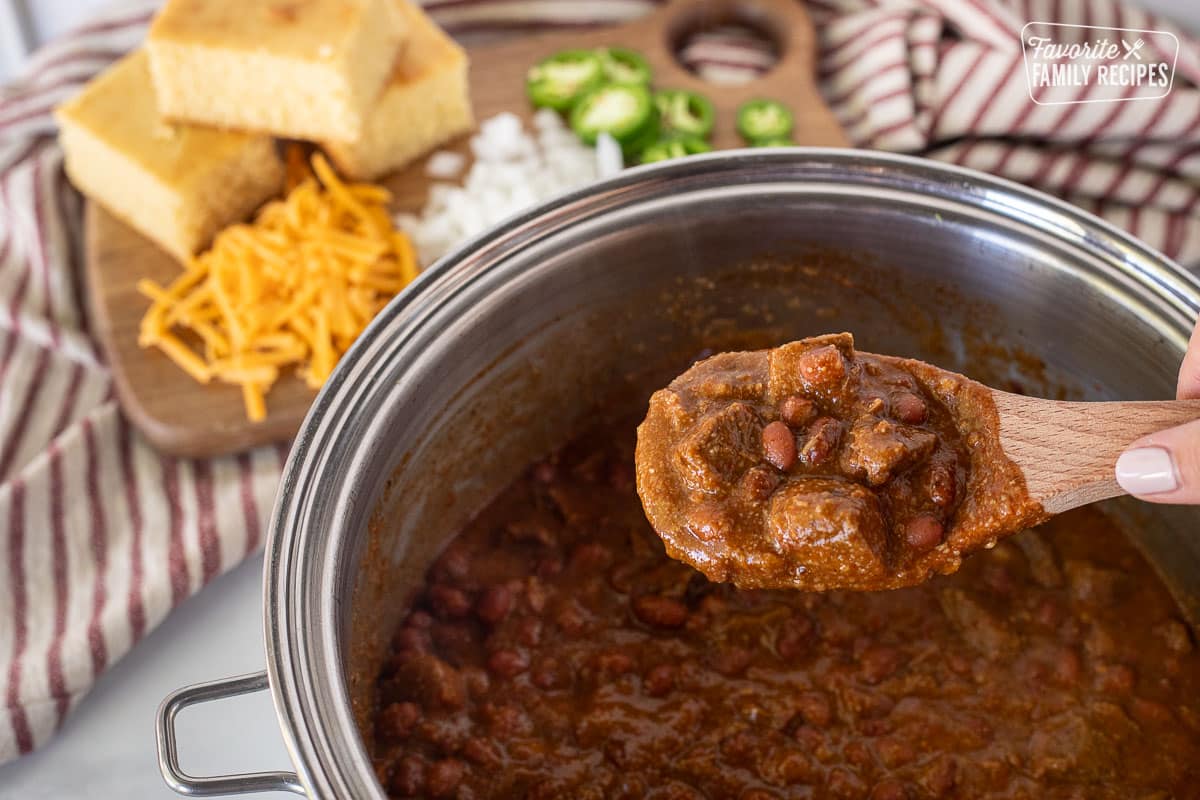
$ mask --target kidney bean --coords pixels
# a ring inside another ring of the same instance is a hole
[[[919,396],[910,392],[899,392],[892,396],[892,409],[897,420],[909,424],[920,424],[926,422],[928,410],[925,401]]]
[[[1097,626],[1091,626],[1087,632],[1084,641],[1084,647],[1088,655],[1100,658],[1113,657],[1117,652],[1117,643],[1115,637],[1106,630]],[[1065,641],[1075,641],[1077,637],[1071,637],[1069,631],[1080,624],[1077,619],[1072,618],[1066,621],[1059,629],[1060,636]]]
[[[421,716],[421,709],[416,703],[405,701],[390,704],[381,709],[376,720],[376,731],[383,737],[398,739],[407,737]]]
[[[546,658],[536,664],[531,672],[530,681],[540,689],[547,690],[564,687],[569,683],[568,669],[556,658]]]
[[[743,727],[736,727],[720,741],[720,749],[722,754],[730,763],[741,766],[748,766],[754,761],[758,746],[758,740],[752,733]]]
[[[801,449],[799,455],[800,460],[811,465],[817,465],[825,462],[835,450],[842,433],[842,424],[837,420],[831,417],[820,417],[813,422],[809,429],[805,443]]]
[[[405,624],[409,627],[421,629],[427,629],[431,627],[433,623],[433,617],[425,611],[416,610],[409,614]]]
[[[432,764],[426,774],[426,790],[430,797],[438,798],[450,796],[461,782],[465,772],[465,765],[457,759],[443,759]]]
[[[619,769],[623,771],[629,768],[628,749],[625,742],[618,739],[610,739],[603,744],[603,752],[606,760]]]
[[[490,702],[485,702],[480,709],[481,715],[487,724],[489,732],[498,740],[505,740],[522,736],[528,735],[533,727],[528,715],[521,710],[510,705]]]
[[[801,746],[804,751],[815,755],[823,761],[827,760],[829,755],[828,749],[824,735],[812,726],[800,725],[793,731],[792,736]]]
[[[815,630],[813,623],[807,616],[795,614],[781,624],[776,640],[776,650],[780,657],[788,662],[795,662],[811,649]]]
[[[874,746],[882,763],[889,769],[894,769],[914,761],[917,756],[916,750],[912,744],[904,739],[888,737],[880,739]]]
[[[749,665],[752,655],[749,651],[742,647],[725,645],[720,647],[711,654],[710,663],[714,670],[723,675],[730,677],[741,674]]]
[[[393,648],[399,652],[424,652],[429,650],[432,644],[430,632],[426,629],[411,627],[405,627],[398,630],[393,640]]]
[[[762,445],[766,460],[781,471],[788,471],[797,461],[797,450],[794,436],[791,429],[783,422],[777,420],[766,425],[762,431]]]
[[[1135,696],[1130,702],[1129,709],[1134,718],[1147,723],[1153,724],[1170,725],[1174,723],[1174,716],[1169,707],[1160,702]]]
[[[508,523],[505,529],[508,538],[515,542],[540,544],[546,547],[556,546],[558,539],[556,532],[548,521],[538,518],[526,518]]]
[[[1061,685],[1068,687],[1073,687],[1079,682],[1082,670],[1082,662],[1080,656],[1072,647],[1060,647],[1055,654],[1052,666],[1052,673],[1055,681]]]
[[[675,599],[658,595],[643,595],[634,599],[632,606],[635,616],[643,623],[652,627],[667,628],[678,628],[686,622],[688,615],[688,609],[684,604]]]
[[[476,615],[483,621],[490,624],[497,624],[507,617],[513,605],[513,595],[510,589],[503,585],[493,585],[482,592],[476,603]]]
[[[778,472],[766,467],[757,466],[747,470],[742,479],[743,490],[753,501],[760,502],[767,500],[779,485],[782,479]]]
[[[468,760],[480,766],[493,770],[501,764],[502,758],[499,747],[492,741],[479,737],[471,737],[464,744],[462,751],[463,756]]]
[[[877,684],[893,674],[900,666],[903,656],[896,648],[884,645],[874,645],[867,648],[860,657],[860,670],[864,680],[871,685]]]
[[[868,737],[876,737],[891,733],[894,727],[890,721],[886,719],[860,719],[856,721],[855,728],[862,735]]]
[[[618,491],[627,493],[633,491],[635,487],[634,472],[624,461],[614,461],[609,465],[608,476],[608,482],[611,487]]]
[[[990,563],[985,565],[982,576],[984,584],[996,595],[1006,598],[1012,595],[1017,586],[1012,571],[1002,564],[998,563]]]
[[[471,602],[466,593],[460,589],[443,584],[437,584],[428,589],[428,600],[436,616],[443,618],[460,618],[466,616],[471,608]]]
[[[905,540],[909,548],[918,553],[928,551],[941,544],[944,536],[944,528],[942,522],[930,514],[921,514],[910,520],[905,527]]]
[[[414,737],[433,745],[436,750],[447,753],[456,752],[461,747],[461,732],[453,719],[445,716],[435,716],[431,715],[421,720],[417,727],[417,731]]]
[[[529,666],[528,656],[519,651],[508,649],[501,649],[492,653],[488,659],[488,667],[491,672],[499,677],[511,679],[525,672]]]
[[[865,782],[857,776],[844,769],[837,767],[829,772],[826,781],[826,787],[831,797],[841,800],[850,800],[863,797],[866,793],[867,789]]]
[[[537,560],[536,570],[536,574],[539,579],[546,580],[551,579],[561,573],[564,567],[562,559],[556,556],[547,556]]]
[[[472,698],[480,698],[485,696],[489,691],[491,686],[491,682],[485,670],[475,666],[465,666],[459,671],[462,675],[467,692]]]
[[[594,660],[595,668],[601,673],[613,676],[620,676],[634,671],[636,665],[633,659],[626,653],[614,650],[598,653]]]
[[[796,707],[800,716],[805,723],[815,728],[823,729],[829,726],[833,720],[834,714],[832,704],[826,694],[818,689],[800,693],[796,699]]]
[[[573,548],[570,555],[570,565],[572,569],[587,571],[599,570],[608,567],[613,561],[612,551],[606,546],[597,542],[587,541],[580,543]]]
[[[567,601],[555,616],[554,621],[559,630],[571,638],[577,638],[585,634],[588,630],[587,617],[574,601]]]
[[[542,637],[542,623],[539,619],[528,617],[519,621],[516,626],[515,633],[516,640],[521,644],[527,647],[534,647],[540,644]]]
[[[789,396],[783,400],[779,408],[781,419],[789,426],[793,428],[800,428],[805,426],[815,417],[817,412],[815,404],[812,400],[801,396]]]
[[[530,610],[537,614],[541,614],[545,607],[547,597],[547,593],[544,585],[541,580],[535,577],[530,577],[526,582],[524,594],[526,603]]]
[[[676,669],[672,664],[659,664],[649,670],[643,677],[643,686],[648,694],[653,697],[663,697],[670,693],[675,687]]]
[[[906,800],[909,796],[905,785],[899,781],[889,778],[878,782],[872,789],[868,800]]]
[[[985,746],[993,741],[995,734],[995,730],[987,720],[973,716],[965,721],[970,733],[978,742],[980,747]]]
[[[426,768],[424,760],[417,756],[407,755],[401,758],[389,783],[391,791],[402,797],[414,797],[423,792],[425,786]]]
[[[608,572],[608,581],[613,590],[622,595],[630,594],[634,588],[641,570],[639,565],[632,561],[619,561]]]
[[[954,759],[943,756],[936,759],[924,769],[920,778],[920,783],[936,798],[948,797],[955,788],[957,781],[957,765]]]
[[[861,719],[879,719],[888,716],[894,708],[895,702],[890,696],[874,691],[868,691],[851,688],[847,688],[840,693],[840,699],[851,715],[856,715]]]
[[[655,800],[705,800],[707,795],[692,787],[677,781],[671,781],[657,792],[655,796]]]
[[[740,800],[778,800],[779,796],[775,793],[767,790],[759,789],[749,789],[741,794]]]
[[[556,479],[558,470],[555,464],[549,461],[542,461],[535,464],[532,469],[532,474],[535,480],[541,483],[551,483]]]
[[[463,546],[452,543],[438,558],[432,569],[432,573],[437,580],[448,582],[455,582],[463,580],[470,572],[470,555]]]
[[[841,352],[833,344],[812,349],[797,357],[796,366],[808,389],[815,391],[835,389],[840,386],[846,375],[846,362]]]
[[[1101,662],[1094,666],[1096,677],[1095,681],[1097,688],[1105,692],[1119,694],[1127,694],[1133,690],[1136,682],[1136,674],[1131,668],[1123,664],[1112,664]]]
[[[863,741],[853,740],[846,743],[842,750],[843,756],[848,763],[865,771],[866,768],[873,765],[873,756],[870,750]]]

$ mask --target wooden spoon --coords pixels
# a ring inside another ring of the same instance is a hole
[[[989,389],[998,414],[1000,444],[1006,456],[1021,469],[1029,496],[1041,505],[1047,514],[1057,514],[1083,505],[1126,494],[1115,480],[1115,465],[1118,457],[1130,444],[1144,436],[1200,418],[1200,400],[1157,401],[1073,402],[1045,400]]]
[[[1200,417],[1200,401],[1082,403],[1053,401],[1008,394],[921,361],[856,352],[849,333],[797,341],[771,350],[721,354],[696,364],[651,398],[648,415],[638,431],[637,486],[648,518],[663,539],[669,554],[715,579],[753,588],[880,589],[910,585],[957,569],[963,556],[1063,511],[1124,493],[1114,478],[1117,456],[1138,438]]]

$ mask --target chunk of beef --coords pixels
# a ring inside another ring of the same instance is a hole
[[[1004,621],[992,613],[966,591],[958,588],[947,588],[938,593],[938,599],[944,614],[958,629],[960,634],[969,645],[983,655],[991,659],[1009,658],[1018,651],[1020,644],[1019,638]]]
[[[933,433],[865,414],[854,421],[848,433],[840,458],[840,464],[847,473],[874,486],[880,486],[892,478],[894,474],[928,457],[937,444],[937,438]]]
[[[777,490],[770,500],[767,519],[772,548],[788,555],[789,561],[802,566],[815,583],[840,581],[877,578],[885,574],[886,531],[878,499],[864,487],[837,478],[813,477],[789,481]]]
[[[688,489],[708,493],[718,492],[738,479],[743,472],[762,460],[762,423],[757,413],[748,405],[736,401],[702,420],[680,443],[676,451],[676,465]]]
[[[853,337],[847,333],[812,338],[786,344],[771,351],[768,368],[768,394],[776,404],[790,396],[799,395],[827,400],[833,400],[839,397],[847,377],[848,366],[847,361],[854,353]]]
[[[425,652],[407,652],[399,659],[390,687],[390,692],[397,700],[410,700],[421,704],[428,709],[458,709],[464,705],[466,698],[465,682],[459,671],[438,657]]]
[[[1111,780],[1119,777],[1116,771],[1119,763],[1119,740],[1137,736],[1137,726],[1119,706],[1105,702],[1095,702],[1085,709],[1072,709],[1040,723],[1030,738],[1030,754],[1031,772],[1036,777],[1067,777],[1097,781]]]

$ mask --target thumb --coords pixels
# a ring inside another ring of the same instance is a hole
[[[1148,502],[1178,504],[1200,504],[1200,419],[1143,437],[1132,444],[1118,459],[1116,465],[1116,480],[1126,492]]]

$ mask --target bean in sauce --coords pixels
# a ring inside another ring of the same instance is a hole
[[[744,590],[713,581],[667,556],[627,479],[633,460],[632,424],[601,427],[529,470],[455,539],[430,572],[401,625],[378,681],[373,759],[382,784],[391,798],[740,798],[873,798],[879,800],[981,797],[1032,800],[1197,798],[1200,781],[1200,657],[1193,634],[1162,584],[1109,518],[1093,508],[1070,512],[968,560],[957,574],[891,592]],[[542,530],[545,535],[513,536],[513,531]]]
[[[1027,496],[1022,475],[1000,448],[994,405],[985,387],[918,362],[857,352],[850,334],[835,334],[790,343],[768,351],[718,354],[696,364],[651,397],[648,412],[638,431],[637,486],[648,518],[665,541],[668,553],[715,579],[748,588],[849,588],[875,590],[909,585],[957,569],[964,554],[995,543],[997,519],[1013,532],[1043,519],[1041,508]]]

